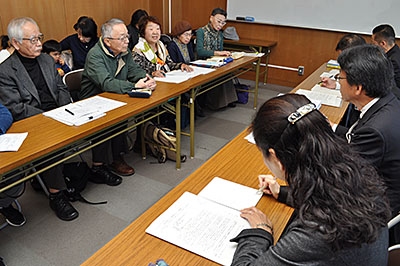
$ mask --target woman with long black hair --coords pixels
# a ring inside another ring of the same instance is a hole
[[[301,95],[290,94],[268,100],[260,109],[252,123],[252,129],[256,143],[263,155],[265,163],[274,175],[259,175],[260,187],[264,187],[264,193],[271,195],[279,201],[294,207],[297,214],[275,246],[272,233],[274,225],[261,211],[254,207],[242,210],[241,216],[249,221],[252,228],[242,231],[233,241],[238,243],[232,265],[386,265],[387,261],[388,235],[387,222],[390,217],[389,207],[381,179],[373,168],[353,150],[351,146],[334,134],[325,116],[319,112],[307,98]],[[277,183],[276,178],[286,180],[289,186],[281,186]]]

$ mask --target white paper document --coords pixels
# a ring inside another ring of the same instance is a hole
[[[18,151],[20,147],[26,138],[28,134],[27,132],[25,133],[9,133],[1,135],[0,136],[0,152],[14,151]]]
[[[167,75],[164,77],[155,77],[154,79],[157,81],[165,82],[170,83],[180,83],[190,79],[197,76],[210,73],[211,72],[215,71],[215,69],[205,68],[204,67],[190,66],[194,69],[193,70],[192,72],[188,72],[179,70],[176,70],[165,73]]]
[[[305,95],[311,101],[315,104],[314,100],[315,101],[318,101],[323,104],[326,105],[337,107],[340,107],[342,102],[341,98],[331,94],[327,94],[319,92],[308,90],[300,89],[296,91],[296,95],[297,94]]]
[[[328,72],[323,72],[320,76],[321,78],[326,77],[332,79],[334,79],[335,75],[339,74],[340,72],[341,71],[337,69],[333,69]]]
[[[150,225],[146,230],[147,233],[223,265],[230,265],[232,261],[237,244],[229,241],[234,238],[244,229],[250,228],[249,223],[244,219],[240,217],[240,210],[248,207],[255,206],[263,195],[258,194],[256,189],[248,187],[217,177],[215,177],[197,196],[187,191]]]
[[[126,104],[126,103],[114,100],[99,96],[94,96],[94,97],[80,101],[72,103],[52,110],[42,114],[46,116],[54,119],[65,124],[72,126],[78,126],[97,119],[101,117],[106,115],[105,111],[106,112],[122,106]]]
[[[230,181],[218,177],[214,177],[214,179],[197,195],[206,198],[215,202],[234,209],[239,210],[250,207],[255,206],[261,198],[263,194],[258,194],[256,189],[249,187]]]
[[[247,140],[249,140],[247,141],[253,144],[256,144],[253,134],[254,133],[251,133],[244,138]]]
[[[325,88],[327,87],[323,87],[317,84],[310,90],[314,92],[318,92],[320,93],[332,95],[337,97],[339,98],[343,97],[341,95],[340,90]]]
[[[223,265],[230,265],[232,261],[237,244],[228,241],[237,236],[243,229],[250,228],[249,223],[244,219],[240,217],[240,212],[188,192],[186,192],[176,201],[146,229],[146,233],[150,234],[206,258]]]
[[[265,53],[251,52],[245,52],[244,56],[255,57],[261,57],[265,55]]]

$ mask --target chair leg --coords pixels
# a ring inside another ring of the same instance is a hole
[[[41,186],[47,197],[49,197],[50,194],[48,188],[47,188],[39,174],[38,175],[37,173],[36,178]],[[34,169],[33,167],[32,170],[35,174],[36,170],[35,167]]]

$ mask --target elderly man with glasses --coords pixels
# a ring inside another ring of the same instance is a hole
[[[21,120],[64,105],[70,103],[70,95],[66,87],[62,82],[55,65],[54,61],[49,55],[41,53],[43,36],[40,32],[38,25],[33,19],[26,17],[13,19],[8,26],[8,34],[11,43],[15,49],[14,53],[0,65],[0,102],[9,109],[15,121]],[[49,199],[50,206],[59,218],[66,221],[72,220],[78,217],[78,213],[68,200],[64,194],[66,187],[62,171],[62,166],[58,165],[42,173],[41,175],[50,192]],[[47,134],[44,130],[42,134]]]
[[[147,88],[154,89],[156,85],[155,81],[142,69],[133,61],[131,52],[128,50],[129,36],[127,29],[123,21],[118,19],[111,19],[103,24],[101,28],[101,37],[97,44],[89,51],[82,76],[80,98],[83,99],[105,92],[125,94],[131,91],[135,88]],[[104,183],[108,185],[115,186],[120,184],[123,179],[117,175],[128,176],[134,174],[134,169],[124,161],[122,155],[126,150],[127,147],[125,134],[120,134],[109,141],[92,148],[93,162],[92,170],[96,174],[96,178],[90,181],[97,183]],[[112,155],[112,160],[108,161],[109,155]],[[110,146],[108,142],[112,142]]]

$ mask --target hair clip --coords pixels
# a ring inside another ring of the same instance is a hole
[[[296,112],[291,113],[288,117],[288,121],[292,124],[293,124],[299,120],[312,111],[317,109],[315,104],[313,103],[309,103],[297,109]]]

